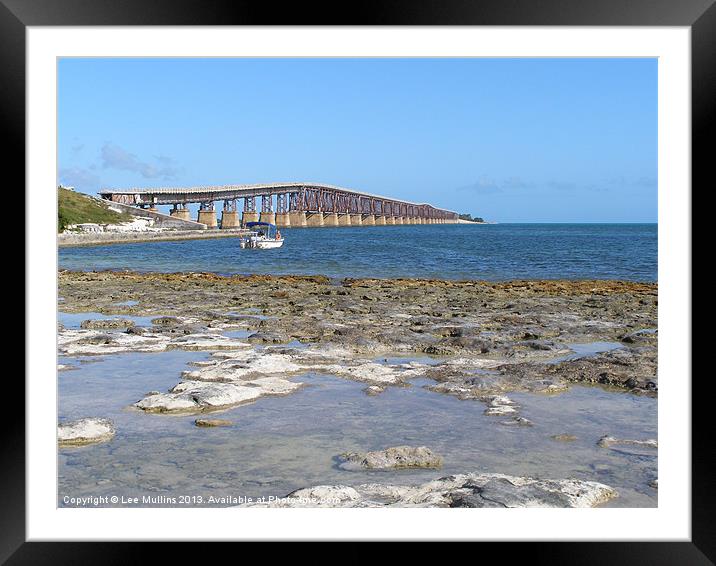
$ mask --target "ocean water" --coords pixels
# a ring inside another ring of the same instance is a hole
[[[179,382],[189,363],[209,359],[207,352],[170,351],[158,353],[132,353],[87,357],[59,357],[59,362],[74,369],[58,372],[58,421],[93,416],[111,418],[118,432],[109,443],[58,449],[58,507],[74,505],[64,498],[96,496],[202,497],[191,505],[204,506],[209,496],[249,497],[280,496],[308,485],[378,483],[415,484],[453,473],[492,472],[547,478],[576,478],[607,483],[620,493],[608,507],[655,507],[659,496],[649,483],[657,477],[657,453],[603,449],[596,444],[605,433],[620,438],[657,439],[657,400],[599,387],[576,386],[558,395],[509,394],[534,427],[504,426],[504,418],[485,416],[483,403],[461,400],[425,389],[431,380],[414,378],[408,387],[394,387],[375,397],[364,394],[365,384],[311,372],[295,377],[306,386],[291,396],[266,398],[210,416],[232,420],[232,427],[205,429],[194,426],[196,416],[147,414],[131,407],[150,390],[165,391]],[[657,281],[657,225],[555,224],[504,224],[500,225],[443,225],[283,230],[287,241],[280,250],[241,250],[236,239],[148,243],[59,249],[59,267],[78,270],[199,271],[222,273],[323,274],[332,277],[422,277],[454,279],[583,278]],[[404,444],[428,446],[446,459],[442,470],[346,471],[336,466],[336,456],[343,452],[372,450]],[[76,329],[82,320],[108,317],[98,313],[60,313],[60,323]],[[615,347],[610,343],[572,345],[576,357]],[[557,442],[552,435],[574,434],[574,442]],[[134,317],[137,325],[149,326],[149,317]],[[226,334],[244,339],[245,330]]]
[[[657,281],[657,224],[489,224],[485,225],[431,225],[358,228],[282,229],[286,240],[282,248],[275,250],[241,250],[237,238],[196,241],[138,243],[59,249],[59,268],[78,270],[124,270],[176,272],[201,271],[229,274],[267,273],[272,274],[320,274],[332,277],[405,277],[498,280],[523,279],[614,279],[638,281]]]

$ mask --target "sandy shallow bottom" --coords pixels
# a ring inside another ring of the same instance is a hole
[[[616,507],[656,507],[658,492],[647,484],[657,477],[656,451],[612,450],[596,446],[602,435],[636,439],[657,438],[657,399],[594,387],[576,386],[558,395],[514,393],[509,396],[521,406],[520,414],[534,423],[532,427],[505,426],[504,418],[484,415],[485,405],[473,400],[463,400],[424,389],[432,380],[414,379],[408,387],[394,387],[375,397],[364,394],[365,384],[308,373],[297,378],[308,386],[288,397],[271,397],[215,414],[216,418],[233,420],[232,427],[200,428],[194,425],[195,416],[152,415],[129,407],[149,391],[173,388],[188,362],[209,359],[208,353],[172,351],[157,353],[132,353],[82,358],[60,357],[59,363],[76,367],[58,374],[59,421],[98,415],[113,420],[118,432],[110,443],[58,450],[58,506],[74,506],[67,498],[94,497],[153,497],[157,503],[139,503],[139,506],[173,506],[162,498],[188,497],[187,506],[209,506],[208,498],[282,496],[298,488],[321,484],[396,483],[409,486],[453,473],[490,472],[545,478],[574,478],[602,482],[618,490],[620,496],[606,505]],[[442,470],[372,472],[339,470],[335,457],[342,452],[375,450],[398,445],[425,445],[444,457]],[[570,434],[578,438],[571,442],[555,441],[551,435]]]

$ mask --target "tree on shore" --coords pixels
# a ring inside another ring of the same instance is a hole
[[[107,204],[100,199],[60,186],[58,190],[58,232],[63,232],[69,225],[85,223],[114,224],[131,221],[133,217],[127,213],[118,213],[108,208]]]
[[[459,214],[459,219],[474,222],[484,222],[484,219],[481,217],[475,217],[473,218],[471,214],[467,213],[462,213],[464,214]]]

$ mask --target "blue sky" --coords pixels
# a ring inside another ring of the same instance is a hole
[[[103,187],[172,186],[312,180],[439,206],[501,222],[657,222],[657,59],[100,59],[63,59],[59,61],[58,136],[58,180],[90,194]]]

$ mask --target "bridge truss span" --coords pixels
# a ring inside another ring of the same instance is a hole
[[[311,183],[274,183],[268,184],[118,189],[103,189],[99,195],[109,201],[151,209],[161,205],[173,205],[172,215],[187,217],[188,213],[186,206],[192,203],[200,203],[199,221],[211,226],[217,226],[213,202],[224,201],[223,213],[225,218],[229,215],[231,228],[236,225],[237,201],[244,198],[243,222],[262,220],[274,222],[281,226],[331,226],[409,224],[458,223],[458,213],[425,203],[416,203],[330,185]],[[260,214],[256,205],[257,197],[261,197]]]

